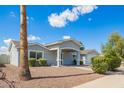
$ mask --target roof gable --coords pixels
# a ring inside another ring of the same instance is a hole
[[[81,47],[81,46],[80,42],[74,39],[64,39],[66,40],[62,40],[55,42],[43,45],[38,43],[28,43],[28,46],[37,45],[46,49],[49,50],[48,46],[51,46],[52,44],[52,46],[65,43],[66,42],[70,42],[70,41]],[[18,48],[16,49],[20,48],[20,41],[18,41],[12,40],[10,44],[9,51],[10,51],[12,44],[16,47],[14,48]]]
[[[10,45],[9,50],[11,49],[12,44],[16,47],[14,48],[18,48],[16,49],[20,48],[20,41],[18,41],[12,40]],[[37,43],[28,43],[28,47],[29,46],[37,45],[46,49],[49,50],[48,48],[41,44]]]
[[[51,43],[45,45],[46,47],[56,45],[63,44],[65,42],[70,42],[70,41],[74,43],[79,46],[81,46],[80,42],[76,40],[72,39],[64,39],[66,40],[62,40]]]

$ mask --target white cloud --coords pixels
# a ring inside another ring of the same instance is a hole
[[[56,27],[63,27],[67,24],[66,23],[65,19],[64,19],[58,15],[56,14],[51,14],[51,16],[49,16],[49,22],[51,26]]]
[[[26,16],[27,22],[28,25],[30,21],[34,21],[34,17],[32,17]]]
[[[16,17],[16,16],[15,12],[11,11],[10,14],[11,17]]]
[[[72,11],[79,15],[87,14],[93,12],[96,8],[97,10],[97,6],[93,5],[83,5],[81,6],[77,6],[72,9]]]
[[[7,45],[8,47],[12,39],[10,38],[2,41]]]
[[[70,39],[72,37],[70,36],[67,35],[63,36],[63,39]]]
[[[53,27],[59,27],[60,28],[66,26],[68,22],[72,22],[77,20],[79,17],[79,16],[93,12],[94,10],[98,8],[97,6],[93,5],[84,5],[80,6],[76,6],[72,8],[72,10],[67,9],[61,13],[60,14],[54,13],[53,13],[49,16],[48,17],[49,24]]]
[[[6,46],[0,46],[0,54],[5,54],[3,53],[7,54],[8,52],[8,48],[12,39],[10,38],[8,39],[3,40],[3,41],[5,45]]]
[[[41,38],[37,36],[31,35],[28,36],[28,41],[32,41],[41,40]]]

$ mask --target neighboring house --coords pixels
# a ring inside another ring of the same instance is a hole
[[[4,53],[5,54],[0,54],[0,64],[9,64],[9,55]]]
[[[7,50],[4,50],[0,51],[0,64],[9,64],[9,55]]]
[[[80,54],[81,60],[83,60],[84,65],[90,65],[91,63],[91,58],[100,54],[95,50],[94,49],[90,50],[81,50],[80,52],[81,56]]]
[[[72,39],[66,39],[64,40],[55,42],[43,45],[38,43],[29,43],[28,46],[28,58],[35,58],[37,59],[42,58],[46,58],[47,60],[47,64],[50,65],[60,66],[63,65],[72,65],[74,64],[73,60],[76,59],[77,61],[76,65],[80,65],[80,49],[81,45],[79,41]],[[19,56],[20,52],[19,54],[20,51],[19,51],[20,46],[19,41],[16,41],[12,40],[9,48],[10,62],[10,64],[12,64],[16,66],[19,66],[19,60],[20,54]]]

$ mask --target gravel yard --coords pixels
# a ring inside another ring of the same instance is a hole
[[[0,67],[0,69],[2,69],[6,74],[6,79],[0,79],[0,87],[7,87],[5,88],[9,87],[24,88],[68,88],[76,86],[87,82],[90,81],[94,80],[98,78],[103,77],[103,75],[96,74],[91,71],[88,71],[76,68],[70,67],[58,67],[60,68],[54,67],[34,67],[30,68],[31,73],[32,77],[32,79],[28,81],[20,81],[18,78],[18,68],[14,66],[10,65],[5,65],[5,67]],[[1,77],[1,73],[0,75]]]

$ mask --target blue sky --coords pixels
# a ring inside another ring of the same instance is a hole
[[[47,43],[52,42],[63,39],[63,36],[70,37],[74,38],[84,43],[85,48],[88,49],[95,49],[100,52],[102,42],[103,43],[105,43],[110,33],[115,32],[119,32],[123,37],[124,35],[124,6],[97,6],[92,6],[85,9],[84,7],[78,6],[63,6],[59,5],[55,6],[45,6],[41,5],[43,6],[27,6],[27,16],[28,36],[29,41],[32,42]],[[8,45],[8,43],[11,39],[18,40],[19,40],[20,22],[20,17],[19,6],[0,6],[0,50],[6,49]],[[74,12],[73,11],[74,8],[77,9],[79,8],[83,10],[78,11],[78,13]]]

